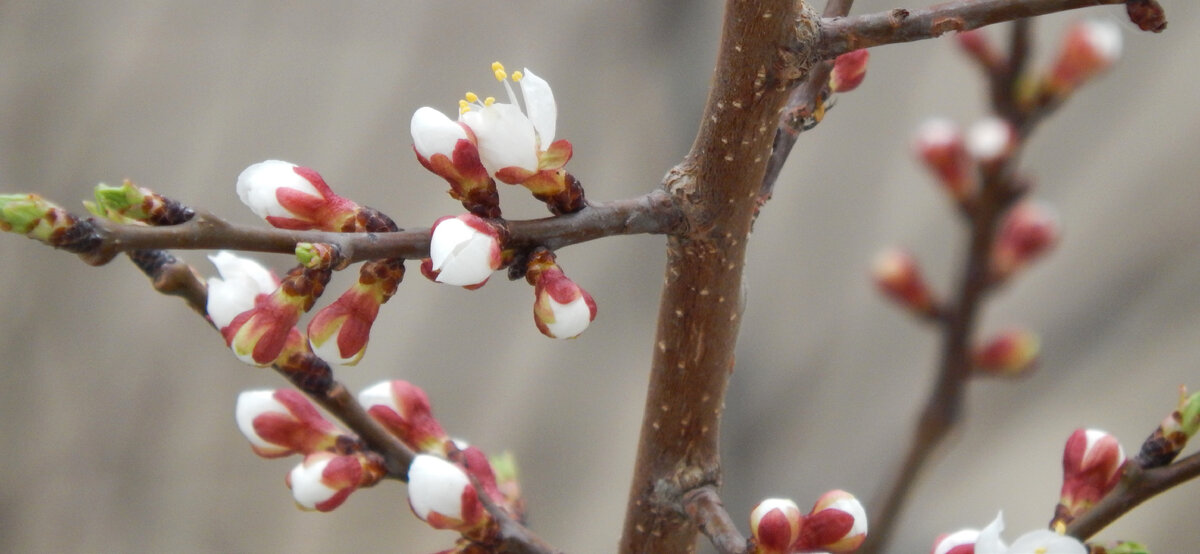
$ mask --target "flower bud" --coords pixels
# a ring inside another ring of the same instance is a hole
[[[252,259],[242,257],[228,251],[222,251],[208,258],[216,266],[220,277],[210,277],[208,281],[207,312],[214,325],[220,330],[228,326],[236,316],[253,308],[258,295],[267,295],[274,291],[279,283],[278,279],[267,269]]]
[[[1000,117],[990,117],[974,124],[969,130],[966,137],[965,144],[968,153],[976,160],[985,165],[993,165],[1003,162],[1015,149],[1018,137],[1015,130],[1010,123]]]
[[[991,268],[994,279],[1003,280],[1036,260],[1049,251],[1058,241],[1060,234],[1057,212],[1047,204],[1033,201],[1023,201],[1011,209],[1005,217],[998,232],[991,259]]]
[[[355,218],[358,208],[356,204],[335,194],[315,170],[279,160],[269,160],[251,165],[239,175],[236,187],[239,199],[257,215],[277,228],[297,230],[318,229],[328,231],[346,232],[355,231]]]
[[[23,234],[32,239],[73,252],[88,252],[97,247],[101,240],[88,220],[81,220],[66,210],[36,194],[18,194],[0,194],[0,231],[5,231]]]
[[[932,315],[937,311],[930,292],[912,255],[900,249],[889,249],[881,252],[876,256],[872,266],[872,277],[878,289],[891,299],[910,311],[919,315]]]
[[[931,554],[974,554],[974,548],[975,544],[978,539],[980,532],[974,529],[963,529],[953,533],[940,535],[935,539]]]
[[[1105,71],[1120,57],[1122,49],[1122,39],[1121,30],[1116,23],[1104,20],[1086,20],[1074,24],[1068,29],[1056,60],[1045,78],[1044,88],[1051,94],[1060,98],[1068,95],[1088,80]]]
[[[1144,442],[1136,459],[1137,464],[1144,469],[1165,466],[1174,460],[1200,428],[1200,392],[1188,396],[1186,387],[1181,386],[1178,408],[1166,417],[1151,435]]]
[[[478,499],[476,491],[464,471],[456,465],[436,456],[419,453],[413,460],[408,471],[408,492],[409,504],[415,515],[436,529],[451,529],[467,533],[489,522],[489,516]]]
[[[853,552],[865,541],[867,533],[867,516],[861,503],[850,493],[840,490],[833,490],[826,493],[817,501],[812,510],[804,519],[799,539],[795,544],[795,549],[802,552],[816,551],[825,551],[836,554]]]
[[[430,246],[430,270],[435,281],[452,285],[476,288],[485,284],[492,272],[499,268],[502,262],[500,237],[498,231],[481,218],[472,214],[463,214],[458,216],[449,216],[438,219],[433,225]]]
[[[975,367],[989,374],[1005,376],[1012,376],[1025,373],[1031,370],[1036,363],[1040,350],[1040,341],[1037,335],[1025,329],[1010,329],[997,335],[972,352]]]
[[[309,454],[333,447],[341,433],[335,426],[321,415],[308,399],[298,392],[288,389],[274,390],[251,390],[240,393],[237,400],[235,412],[238,428],[249,441],[254,452],[265,458],[276,458],[296,453]]]
[[[286,484],[292,491],[296,503],[301,509],[328,512],[340,506],[356,488],[375,483],[384,473],[367,471],[369,462],[359,454],[339,455],[326,451],[311,453],[287,475]]]
[[[835,59],[833,68],[830,77],[830,91],[836,93],[852,91],[860,85],[865,78],[870,52],[866,49],[860,49],[840,55]]]
[[[328,361],[349,366],[355,365],[365,353],[371,328],[380,308],[395,292],[404,272],[403,259],[372,260],[363,264],[358,282],[333,303],[319,311],[309,323],[307,333],[311,347],[317,355]]]
[[[750,513],[750,527],[757,548],[755,552],[762,554],[785,554],[791,551],[791,547],[799,537],[804,518],[797,505],[791,499],[771,498],[761,501]]]
[[[1064,475],[1060,501],[1052,524],[1068,523],[1088,510],[1118,484],[1126,459],[1123,449],[1115,437],[1102,431],[1091,429],[1078,429],[1068,439],[1064,450],[1063,463]]]
[[[307,349],[307,344],[295,326],[301,315],[309,310],[323,291],[332,274],[331,270],[313,270],[301,266],[292,270],[275,291],[268,295],[259,295],[251,309],[239,314],[221,329],[222,334],[238,358],[248,364],[260,366],[269,365],[286,353],[298,349]]]
[[[433,414],[428,397],[422,389],[406,381],[395,380],[381,382],[361,391],[358,397],[359,401],[367,412],[390,432],[415,451],[445,454],[445,442],[450,439]]]
[[[938,178],[939,183],[950,196],[960,203],[971,197],[977,189],[976,169],[968,154],[964,137],[958,127],[951,120],[937,118],[926,121],[918,130],[914,142],[914,149],[930,171]]]
[[[125,180],[120,188],[101,184],[94,189],[95,203],[85,202],[90,212],[101,217],[124,223],[133,222],[141,222],[155,226],[176,225],[190,220],[194,215],[194,210],[145,188],[136,186],[130,180]]]
[[[544,249],[539,249],[528,259],[525,276],[528,283],[535,285],[534,323],[542,333],[551,338],[575,338],[584,332],[596,315],[596,306],[592,296],[567,277],[556,263],[554,254]]]
[[[499,201],[495,182],[481,163],[473,132],[463,123],[454,121],[438,110],[428,107],[422,107],[415,111],[411,121],[410,128],[418,161],[427,169],[446,180],[451,185],[450,196],[461,201],[466,208],[473,213],[482,217],[500,217]]]

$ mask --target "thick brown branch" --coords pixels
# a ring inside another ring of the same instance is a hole
[[[715,75],[699,131],[690,154],[669,175],[665,186],[680,204],[687,222],[686,233],[668,237],[667,266],[640,440],[621,543],[622,553],[685,552],[694,550],[698,528],[685,514],[683,495],[700,487],[720,485],[719,426],[741,317],[742,275],[746,244],[779,115],[791,89],[802,79],[811,63],[811,47],[816,36],[815,14],[799,1],[773,0],[756,2],[728,1]]]
[[[96,265],[106,263],[119,253],[147,249],[225,249],[292,254],[299,242],[325,243],[339,246],[346,263],[383,258],[419,258],[428,256],[429,230],[353,234],[315,231],[293,231],[256,226],[231,224],[211,214],[201,212],[189,221],[178,225],[157,227],[122,225],[100,220],[92,220],[101,241],[92,250],[79,254],[88,262]],[[507,222],[511,246],[519,248],[545,247],[555,249],[608,236],[627,234],[662,234],[674,232],[679,228],[681,216],[669,195],[660,190],[640,197],[592,205],[577,213],[535,220]]]
[[[822,19],[821,26],[820,54],[823,59],[831,59],[841,54],[858,49],[896,43],[909,42],[937,37],[949,31],[963,31],[997,23],[1075,9],[1102,5],[1123,4],[1126,0],[956,0],[925,8],[911,10],[899,8],[888,11],[843,18]]]
[[[1120,517],[1145,501],[1177,485],[1200,476],[1200,452],[1179,460],[1167,466],[1142,471],[1135,466],[1126,475],[1118,486],[1090,509],[1067,526],[1067,534],[1083,540],[1089,538]]]

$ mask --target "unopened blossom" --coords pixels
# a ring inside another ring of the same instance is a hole
[[[966,136],[965,145],[968,152],[974,159],[984,164],[995,164],[1003,161],[1012,153],[1016,146],[1018,137],[1014,128],[1009,122],[999,117],[989,117],[978,122],[971,126]]]
[[[354,231],[355,217],[358,210],[357,204],[335,194],[316,171],[288,162],[276,160],[268,160],[251,165],[239,175],[236,187],[239,199],[257,215],[275,227],[296,230]]]
[[[975,544],[979,537],[980,531],[975,529],[964,529],[951,533],[942,535],[936,538],[930,554],[973,554]]]
[[[980,531],[974,549],[974,554],[1088,554],[1088,549],[1079,540],[1047,529],[1039,529],[1024,534],[1019,537],[1010,545],[1006,545],[1000,536],[1004,529],[1003,517],[1001,512],[992,523]]]
[[[477,288],[485,284],[492,273],[502,265],[502,249],[499,234],[494,227],[478,216],[471,214],[464,214],[457,216],[449,216],[438,219],[433,225],[430,246],[430,255],[428,267],[422,266],[423,273],[438,282],[471,288]]]
[[[237,400],[235,414],[238,427],[250,443],[255,453],[266,458],[274,458],[296,453],[309,454],[333,447],[341,433],[336,426],[324,418],[304,395],[291,389],[274,390],[251,390],[240,393]]]
[[[880,252],[874,259],[871,270],[871,275],[877,288],[891,299],[903,307],[919,315],[932,315],[937,311],[932,296],[915,259],[908,251],[892,248]]]
[[[756,553],[765,554],[785,554],[791,551],[792,545],[798,540],[803,523],[803,517],[798,506],[790,499],[770,498],[760,502],[750,513],[750,528],[756,547]]]
[[[943,189],[958,202],[963,202],[974,194],[977,187],[976,167],[968,153],[964,136],[958,126],[948,119],[936,118],[927,121],[919,127],[913,142],[913,148],[925,165],[937,178]]]
[[[1083,514],[1117,485],[1120,480],[1126,460],[1124,451],[1116,437],[1103,431],[1092,429],[1078,429],[1068,438],[1063,455],[1063,482],[1060,500],[1055,512],[1054,523],[1068,523]]]
[[[1040,351],[1040,339],[1036,334],[1025,329],[1016,328],[1003,331],[972,351],[973,364],[979,369],[990,374],[1011,376],[1025,373],[1035,365]]]
[[[371,329],[381,305],[393,296],[404,273],[403,260],[399,259],[372,260],[363,264],[358,281],[330,305],[321,309],[310,322],[307,328],[307,335],[312,350],[320,357],[330,362],[348,366],[357,364],[365,353]]]
[[[1109,69],[1121,54],[1123,41],[1120,28],[1115,22],[1106,20],[1086,20],[1075,23],[1068,29],[1055,61],[1045,78],[1044,86],[1050,94],[1060,97],[1065,96],[1093,77]]]
[[[301,509],[325,512],[333,510],[345,502],[349,495],[362,486],[368,486],[378,481],[385,473],[380,464],[359,453],[346,455],[339,455],[325,450],[307,455],[302,462],[293,468],[286,478],[286,484],[292,491],[296,503]]]
[[[237,315],[254,307],[255,301],[260,295],[267,295],[274,291],[279,283],[278,279],[267,269],[252,259],[239,256],[229,251],[221,251],[214,255],[210,255],[209,259],[218,270],[219,277],[210,277],[207,281],[208,292],[207,299],[207,312],[214,325],[220,330],[228,326]]]
[[[359,393],[358,399],[369,415],[410,448],[417,452],[445,454],[445,444],[449,437],[433,414],[429,398],[423,390],[409,382],[401,380],[380,382],[365,389]]]
[[[330,269],[313,270],[302,266],[292,270],[271,294],[261,294],[256,297],[252,308],[239,314],[225,326],[221,328],[222,335],[237,357],[248,364],[260,366],[269,365],[286,352],[306,351],[308,346],[296,326],[301,315],[309,310],[323,291],[332,274]]]
[[[1060,226],[1057,211],[1045,203],[1027,200],[1015,206],[1004,216],[994,244],[991,260],[991,269],[995,279],[1004,279],[1038,259],[1056,245],[1060,237]]]
[[[408,472],[408,497],[410,506],[415,515],[436,529],[451,529],[466,533],[477,529],[488,522],[489,516],[477,497],[477,493],[466,474],[460,467],[437,456],[426,454],[417,454],[411,463]]]
[[[794,547],[795,551],[804,552],[824,551],[836,554],[853,552],[865,541],[868,529],[866,512],[861,503],[850,493],[840,490],[831,490],[820,497],[809,514],[805,516],[800,536]]]
[[[527,266],[526,280],[535,286],[534,319],[538,330],[550,338],[574,338],[582,334],[595,318],[597,311],[596,305],[591,295],[566,276],[556,262],[553,254],[546,250],[538,250],[530,259]]]
[[[830,75],[830,91],[836,93],[852,91],[862,83],[866,74],[869,57],[869,51],[865,49],[859,49],[835,57],[834,65]]]
[[[468,210],[483,217],[499,217],[500,213],[495,182],[481,161],[474,132],[464,123],[452,120],[440,111],[430,107],[422,107],[414,112],[410,125],[410,130],[414,143],[414,150],[420,163],[427,169],[446,180],[451,185],[450,196],[460,200]]]

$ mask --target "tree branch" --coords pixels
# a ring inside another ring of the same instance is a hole
[[[1196,453],[1163,467],[1143,470],[1135,464],[1131,463],[1121,483],[1090,509],[1074,520],[1067,527],[1067,534],[1082,540],[1086,540],[1120,517],[1145,501],[1177,485],[1200,476],[1200,453]]]
[[[748,541],[738,530],[724,506],[715,487],[711,486],[704,486],[692,490],[685,494],[682,500],[684,509],[693,524],[708,538],[720,554],[745,554],[748,550]]]

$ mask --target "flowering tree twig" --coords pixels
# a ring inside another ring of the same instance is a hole
[[[1200,476],[1200,453],[1195,453],[1166,466],[1144,469],[1134,463],[1129,464],[1120,483],[1101,500],[1067,526],[1066,533],[1082,540],[1090,537],[1143,502],[1179,484]]]

